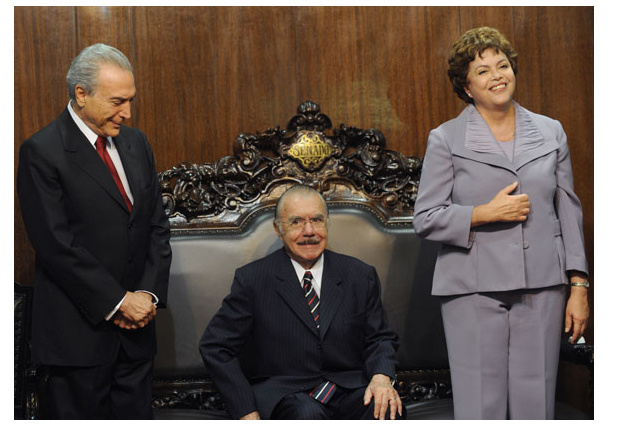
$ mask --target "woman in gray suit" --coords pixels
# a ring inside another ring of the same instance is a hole
[[[451,368],[455,415],[456,419],[550,419],[554,417],[554,400],[562,324],[574,343],[584,333],[588,321],[587,280],[588,269],[584,251],[581,204],[574,191],[570,157],[565,133],[559,121],[527,111],[512,99],[516,84],[517,54],[503,35],[493,28],[483,27],[468,31],[455,42],[449,56],[449,77],[457,95],[468,104],[460,115],[431,131],[425,155],[413,223],[418,236],[443,243],[435,267],[432,294],[442,297],[441,307]],[[566,288],[571,293],[566,305]]]

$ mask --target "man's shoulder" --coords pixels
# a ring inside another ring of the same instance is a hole
[[[281,248],[259,259],[250,262],[238,268],[238,272],[243,273],[251,273],[262,270],[269,270],[282,263],[287,259],[286,253],[284,253],[284,249]]]
[[[61,115],[33,134],[27,138],[24,142],[28,142],[32,144],[39,144],[43,141],[60,140],[61,136],[60,124],[64,117],[65,111]]]
[[[324,255],[326,258],[330,258],[344,262],[347,262],[362,265],[368,266],[370,265],[361,260],[357,258],[350,255],[344,254],[327,249],[324,251]]]
[[[60,122],[61,124],[62,115],[24,140],[20,146],[20,153],[26,151],[30,153],[39,153],[39,158],[46,158],[53,157],[55,152],[63,146],[63,140]]]
[[[336,252],[326,249],[324,252],[324,259],[326,263],[337,265],[343,267],[347,267],[353,270],[364,271],[371,270],[375,268],[373,266],[355,257],[349,255]]]

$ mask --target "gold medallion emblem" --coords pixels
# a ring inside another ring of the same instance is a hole
[[[288,151],[289,155],[297,160],[306,170],[315,170],[322,166],[325,160],[331,156],[334,152],[334,150],[324,139],[321,134],[313,131],[300,131],[298,136],[294,144],[292,144]]]

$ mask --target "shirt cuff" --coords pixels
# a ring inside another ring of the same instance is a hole
[[[134,292],[139,293],[139,292],[146,293],[147,293],[151,295],[152,297],[152,301],[154,305],[157,305],[159,302],[159,300],[157,296],[151,292],[143,290],[137,290]]]
[[[125,298],[125,295],[122,299],[115,307],[105,318],[106,321],[109,321],[116,313],[119,309],[123,302]],[[140,290],[138,290],[134,292],[141,292],[150,294],[152,297],[152,301],[154,305],[158,304],[159,300],[156,295],[148,291]]]
[[[116,313],[119,309],[123,302],[126,296],[125,295],[122,299],[115,307],[105,318],[106,321],[109,321]]]

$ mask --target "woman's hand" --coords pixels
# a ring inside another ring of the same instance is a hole
[[[587,289],[583,287],[571,287],[571,293],[566,307],[565,324],[565,333],[572,331],[570,342],[574,345],[583,334],[586,330],[588,324],[590,308],[589,307],[587,293]]]
[[[525,221],[530,210],[530,202],[527,194],[510,195],[518,187],[518,182],[514,182],[498,192],[492,200],[486,204],[474,207],[472,215],[471,228],[488,223],[495,222],[510,222]]]

